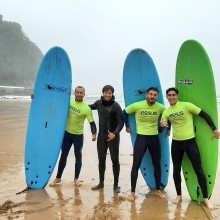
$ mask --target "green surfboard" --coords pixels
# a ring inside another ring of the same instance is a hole
[[[180,91],[179,100],[193,103],[210,115],[216,126],[218,126],[217,102],[215,84],[212,67],[208,56],[205,50],[201,44],[194,40],[188,40],[183,43],[178,54],[176,66],[176,88]],[[218,140],[215,138],[211,140],[213,132],[204,119],[197,115],[192,119],[194,120],[195,136],[200,152],[202,162],[202,166],[206,177],[209,198],[211,197],[213,189],[215,183],[218,160]],[[192,199],[198,201],[203,201],[203,196],[195,173],[186,153],[183,159],[183,172],[188,191]]]

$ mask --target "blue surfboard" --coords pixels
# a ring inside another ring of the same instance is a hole
[[[25,169],[26,181],[29,188],[36,189],[44,188],[51,176],[58,158],[63,138],[69,106],[71,91],[72,76],[70,61],[66,52],[61,47],[53,47],[47,52],[42,61],[38,71],[34,89],[34,97],[32,100],[30,109],[28,125],[26,137],[25,154]]]
[[[158,102],[164,105],[164,102],[160,82],[156,68],[152,59],[148,53],[142,49],[133,49],[127,56],[124,64],[123,77],[123,87],[124,91],[125,107],[135,102],[141,101],[146,99],[146,92],[149,87],[156,87],[159,91]],[[170,165],[170,150],[168,137],[166,135],[166,128],[159,136],[161,145],[161,169],[162,173],[161,182],[161,189],[164,189],[166,187],[168,180]],[[148,186],[152,189],[156,189],[156,185],[154,175],[154,170],[151,157],[148,149],[145,154],[142,162],[140,168],[142,174]],[[132,145],[134,145],[136,138],[136,129],[135,114],[128,115],[129,125],[132,132],[131,137]]]

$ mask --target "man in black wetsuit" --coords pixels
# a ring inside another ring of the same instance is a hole
[[[97,110],[99,117],[99,131],[97,141],[97,148],[99,163],[99,184],[93,187],[92,186],[92,190],[100,189],[104,187],[104,177],[106,166],[106,158],[108,147],[109,149],[111,158],[113,166],[114,184],[113,188],[115,193],[120,193],[120,188],[118,185],[120,169],[119,158],[119,146],[120,138],[119,134],[123,127],[124,123],[122,116],[122,110],[119,104],[115,101],[114,92],[114,88],[110,85],[105,85],[102,90],[103,95],[102,95],[100,100],[98,100],[93,104],[89,105],[92,110]]]

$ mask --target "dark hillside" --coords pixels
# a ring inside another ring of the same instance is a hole
[[[33,87],[36,75],[41,61],[43,57],[43,55],[39,48],[32,42],[30,40],[25,34],[22,30],[22,27],[17,23],[13,22],[3,21],[1,14],[0,16],[0,85],[15,86]]]

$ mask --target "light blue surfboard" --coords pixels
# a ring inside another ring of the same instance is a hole
[[[128,54],[124,64],[123,77],[123,85],[124,91],[125,107],[135,102],[141,101],[146,99],[146,92],[149,87],[154,87],[158,88],[159,92],[158,102],[164,105],[164,102],[160,82],[156,68],[152,59],[147,52],[142,49],[134,49]],[[161,169],[162,173],[161,182],[161,189],[164,189],[166,187],[168,180],[170,165],[170,150],[168,137],[166,135],[166,128],[159,136],[161,145]],[[152,189],[156,189],[156,185],[154,175],[154,170],[151,157],[148,149],[144,156],[140,169],[143,176],[148,186]],[[136,139],[136,129],[135,114],[131,114],[128,119],[130,128],[132,132],[131,137],[133,147]]]
[[[28,126],[27,130],[25,150],[25,169],[26,181],[29,188],[36,189],[44,188],[46,185],[55,167],[62,143],[68,112],[71,92],[72,74],[70,61],[66,52],[61,47],[53,47],[47,52],[42,61],[37,76],[34,89],[34,97],[32,100],[30,109]]]

